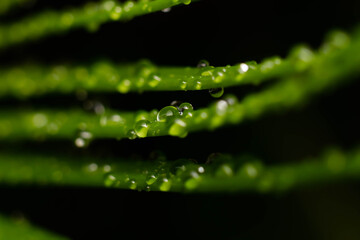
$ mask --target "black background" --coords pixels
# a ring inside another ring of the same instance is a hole
[[[242,239],[360,239],[360,208],[358,203],[360,199],[359,184],[338,182],[324,186],[313,186],[281,194],[263,195],[242,193],[232,195],[216,194],[187,195],[170,193],[153,193],[103,189],[29,187],[1,187],[0,192],[0,211],[12,216],[22,215],[35,224],[74,239],[121,239],[126,237],[132,239],[142,237],[146,239],[158,238],[175,239],[181,238]],[[80,30],[9,48],[0,54],[0,63],[4,66],[29,62],[39,62],[44,64],[79,63],[88,63],[101,59],[110,59],[116,62],[136,61],[145,58],[162,65],[196,66],[199,60],[206,59],[214,66],[226,65],[251,60],[259,60],[275,55],[286,56],[289,50],[298,43],[306,43],[316,49],[328,31],[336,28],[350,30],[359,22],[359,2],[347,0],[333,3],[317,1],[257,1],[205,0],[190,5],[173,8],[169,13],[157,13],[140,17],[125,23],[110,23],[103,25],[95,34]],[[358,142],[359,131],[357,127],[360,119],[357,102],[359,83],[353,84],[320,96],[307,105],[287,112],[268,115],[258,120],[244,123],[240,126],[223,128],[214,132],[190,134],[185,140],[167,137],[129,141],[102,140],[93,142],[87,151],[76,149],[69,141],[51,141],[44,143],[18,143],[18,147],[46,151],[53,155],[61,146],[62,152],[74,156],[90,155],[103,156],[141,156],[145,158],[154,150],[162,150],[170,160],[181,157],[194,158],[204,162],[211,152],[223,152],[235,154],[249,153],[261,158],[267,164],[300,160],[307,157],[318,156],[326,147],[334,145],[347,149],[355,147]],[[196,109],[214,101],[207,92],[203,92],[157,93],[131,94],[123,97],[118,94],[90,94],[90,98],[101,100],[106,106],[126,110],[162,108],[174,100],[190,101]],[[45,107],[64,108],[82,104],[73,96],[53,95],[21,102],[10,99],[0,101],[0,107],[37,108]],[[6,23],[48,8],[63,9],[68,5],[81,5],[84,1],[40,0],[33,5],[16,11],[0,20]],[[247,94],[261,89],[250,86],[225,90],[236,94],[240,99]]]

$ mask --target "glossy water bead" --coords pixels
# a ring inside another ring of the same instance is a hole
[[[167,106],[160,110],[157,115],[157,121],[160,122],[165,122],[170,120],[174,118],[179,116],[180,115],[178,109],[175,107],[171,106]]]
[[[143,138],[145,138],[147,135],[150,124],[150,121],[146,120],[142,120],[138,121],[135,125],[135,128],[134,129],[138,137]]]
[[[187,102],[180,104],[179,109],[180,114],[185,117],[191,117],[192,115],[193,110],[194,110],[193,106],[189,103],[185,103]]]
[[[223,93],[224,95],[224,88],[213,88],[209,89],[209,92],[211,96],[215,98],[219,98],[222,97]]]

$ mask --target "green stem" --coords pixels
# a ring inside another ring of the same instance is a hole
[[[4,152],[0,153],[0,182],[7,185],[32,184],[66,186],[77,186],[108,187],[125,189],[153,191],[196,192],[235,192],[244,191],[271,192],[288,190],[298,186],[335,181],[342,179],[360,178],[360,148],[347,153],[334,149],[328,151],[319,159],[310,159],[299,162],[269,166],[264,166],[262,162],[251,157],[234,157],[222,155],[212,158],[208,164],[197,164],[189,160],[166,161],[163,156],[154,161],[138,161],[122,159],[110,159],[80,158],[55,156],[37,155],[33,154]]]
[[[191,105],[186,105],[178,109],[170,106],[159,111],[155,110],[151,112],[117,112],[107,108],[104,113],[99,115],[87,113],[82,110],[74,110],[60,111],[52,110],[30,111],[0,111],[0,139],[23,139],[70,138],[76,139],[77,146],[86,146],[85,142],[95,138],[122,138],[151,137],[168,135],[184,137],[190,132],[208,130],[212,130],[230,124],[239,124],[245,120],[257,118],[266,113],[290,108],[305,103],[313,96],[321,93],[337,85],[346,83],[346,79],[351,79],[360,72],[359,64],[360,60],[360,40],[343,49],[333,51],[324,57],[316,58],[307,70],[278,82],[262,92],[248,95],[239,103],[235,97],[228,96],[218,101],[206,108],[192,111]]]
[[[68,66],[62,65],[49,67],[37,65],[31,65],[19,66],[8,69],[0,69],[0,97],[8,97],[15,96],[21,99],[46,94],[51,94],[57,92],[66,94],[78,91],[103,92],[119,92],[123,94],[130,92],[157,91],[175,91],[198,90],[238,86],[249,84],[259,84],[270,80],[295,76],[305,74],[309,71],[323,71],[325,66],[320,64],[325,61],[327,65],[335,65],[342,59],[348,59],[353,62],[347,63],[348,67],[360,66],[360,59],[351,55],[360,54],[360,37],[354,37],[351,42],[347,35],[341,32],[331,34],[330,38],[326,41],[317,53],[304,46],[295,47],[286,59],[275,57],[269,58],[258,64],[254,62],[241,63],[234,66],[218,67],[207,66],[202,68],[186,67],[158,67],[148,61],[141,61],[136,64],[126,64],[118,65],[108,62],[99,62],[89,66]],[[356,72],[356,68],[347,70]],[[342,66],[336,66],[337,70]]]
[[[81,8],[75,8],[64,11],[47,11],[21,20],[10,24],[11,25],[0,25],[0,49],[16,44],[20,44],[29,40],[35,40],[50,35],[62,33],[77,28],[86,28],[90,31],[96,31],[100,25],[110,21],[120,21],[129,20],[135,17],[158,11],[184,3],[185,4],[189,4],[192,0],[153,0],[129,1],[123,4],[113,0],[111,0],[98,3],[89,3]]]

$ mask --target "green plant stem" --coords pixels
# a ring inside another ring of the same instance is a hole
[[[189,4],[192,0],[152,0],[130,1],[122,4],[117,1],[110,0],[97,3],[89,3],[81,8],[75,8],[64,11],[47,11],[21,20],[7,25],[0,25],[0,49],[13,45],[55,34],[63,33],[76,28],[86,28],[90,31],[96,31],[100,25],[110,21],[120,21],[129,20],[135,17],[158,11],[178,5],[182,3]]]
[[[11,219],[4,216],[0,215],[0,240],[13,240],[17,239],[26,240],[34,240],[32,239],[41,240],[63,240],[68,238],[63,237],[36,227],[32,226],[29,222],[24,219]]]
[[[122,64],[116,65],[109,62],[100,62],[96,63],[91,66],[79,66],[75,67],[65,66],[56,66],[50,67],[35,65],[31,66],[27,65],[14,67],[0,70],[0,77],[3,79],[0,82],[0,97],[10,97],[14,96],[21,99],[47,94],[58,93],[69,94],[77,91],[100,92],[118,92],[124,94],[130,92],[157,91],[175,91],[198,90],[234,86],[248,84],[257,84],[271,79],[293,74],[297,72],[294,65],[288,60],[283,61],[279,58],[266,59],[263,63],[257,65],[243,63],[235,66],[221,67],[206,67],[201,69],[194,67],[162,67],[156,66],[148,61],[141,61],[135,64]]]
[[[159,121],[158,116],[162,111],[127,113],[114,111],[107,109],[104,114],[98,115],[87,113],[82,110],[74,110],[60,111],[52,110],[30,111],[0,111],[0,139],[34,139],[57,138],[79,138],[78,134],[85,130],[86,139],[101,138],[120,138],[151,137],[168,135],[185,137],[187,133],[196,131],[211,130],[230,124],[238,124],[245,120],[257,118],[266,113],[290,108],[302,104],[311,99],[312,96],[319,94],[337,85],[345,83],[360,72],[359,64],[360,60],[360,42],[354,42],[351,47],[333,51],[323,58],[318,58],[312,61],[311,67],[306,71],[278,82],[269,88],[259,93],[249,95],[239,102],[233,97],[228,96],[203,109],[195,110],[182,115],[175,111],[172,116],[168,117],[163,121]],[[131,129],[135,131],[137,135],[131,134]]]
[[[275,57],[269,58],[258,64],[254,62],[241,63],[233,66],[219,67],[213,67],[209,66],[201,68],[187,67],[159,67],[146,60],[141,61],[136,64],[122,64],[116,65],[109,62],[99,62],[89,66],[70,66],[62,65],[56,66],[26,65],[3,69],[0,69],[0,97],[9,97],[14,96],[21,99],[45,94],[60,93],[67,94],[76,92],[119,92],[123,94],[130,92],[157,91],[175,91],[198,90],[238,86],[246,84],[259,84],[269,80],[289,78],[296,75],[305,74],[309,71],[321,71],[320,67],[327,67],[318,63],[326,62],[327,65],[334,65],[341,59],[350,58],[353,65],[360,66],[359,58],[351,56],[351,52],[357,55],[360,51],[360,37],[353,37],[351,42],[348,36],[341,32],[333,32],[316,54],[307,47],[300,45],[294,48],[286,59]]]
[[[214,158],[207,164],[196,164],[189,160],[166,161],[163,157],[153,161],[138,161],[122,159],[105,159],[64,157],[59,155],[55,156],[46,156],[46,155],[4,152],[0,153],[0,182],[7,185],[30,184],[66,186],[78,186],[107,187],[137,190],[155,191],[194,192],[237,192],[241,191],[272,192],[288,190],[298,186],[335,181],[342,179],[360,179],[360,149],[358,148],[350,152],[345,153],[336,149],[331,149],[318,159],[308,159],[301,162],[266,166],[260,161],[248,156],[242,157],[234,157],[223,155]],[[27,160],[31,156],[31,161]]]

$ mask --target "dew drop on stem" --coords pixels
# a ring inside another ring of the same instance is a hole
[[[202,68],[209,67],[210,65],[208,61],[206,60],[200,60],[197,65],[198,66],[196,67],[201,69]]]
[[[224,95],[224,88],[213,88],[209,89],[209,92],[211,96],[215,98],[219,98],[222,97],[223,93]]]

